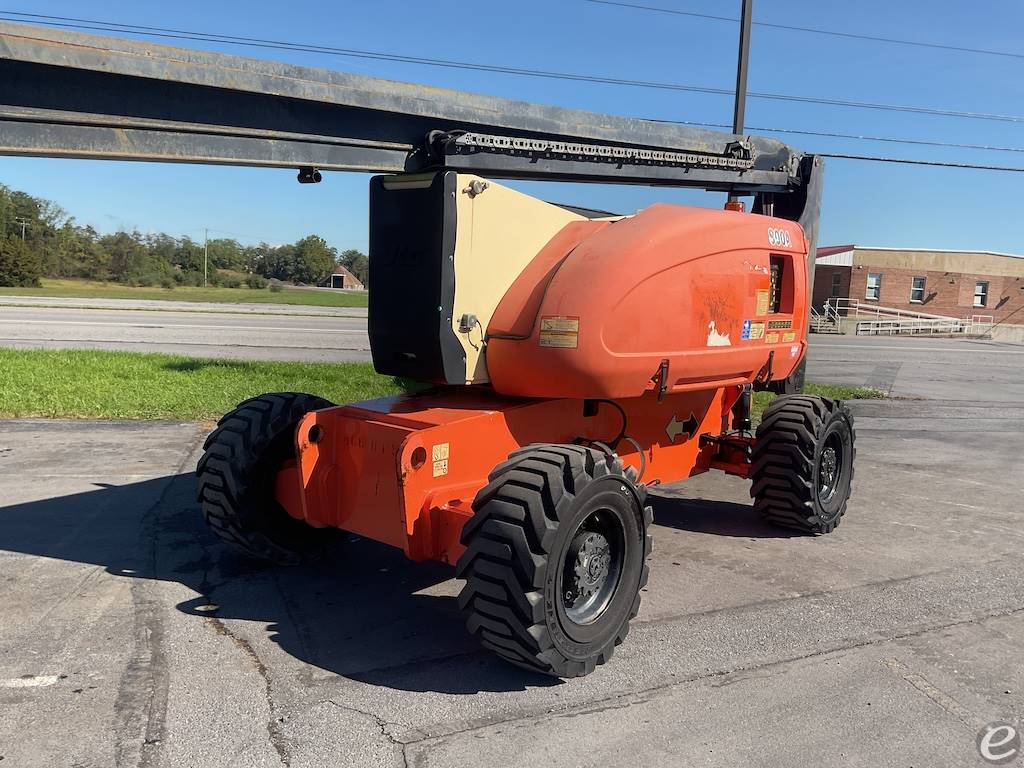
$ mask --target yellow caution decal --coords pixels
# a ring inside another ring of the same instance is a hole
[[[543,347],[564,348],[578,348],[579,318],[571,316],[542,316],[539,337],[539,345]]]

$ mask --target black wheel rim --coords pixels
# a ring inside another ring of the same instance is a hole
[[[817,494],[820,504],[827,504],[834,498],[843,480],[844,447],[842,437],[838,431],[833,431],[827,436],[818,462],[817,483]]]
[[[598,509],[588,515],[579,524],[573,534],[563,557],[562,570],[562,603],[567,619],[578,625],[591,624],[600,618],[611,602],[620,582],[625,554],[624,531],[616,516],[606,509]]]

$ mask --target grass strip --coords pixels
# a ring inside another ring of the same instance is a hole
[[[59,417],[64,418],[197,420],[218,418],[244,399],[268,392],[283,391],[310,392],[340,404],[404,392],[411,384],[377,374],[368,363],[310,363],[220,360],[168,355],[90,350],[20,350],[0,348],[0,417]],[[809,383],[806,392],[836,399],[864,399],[885,397],[875,389]],[[754,398],[755,422],[775,395],[759,391]]]
[[[180,356],[89,350],[26,350],[0,349],[0,417],[58,417],[65,418],[197,420],[218,418],[243,400],[266,392],[295,391],[314,393],[339,404],[399,393],[403,386],[392,377],[377,375],[370,365],[361,363],[305,363],[200,359]]]
[[[887,397],[884,392],[872,388],[830,384],[821,384],[809,382],[805,385],[805,394],[816,395],[832,399],[844,400],[867,399],[879,399]],[[755,424],[759,422],[764,410],[778,396],[771,392],[761,391],[754,394],[752,409],[752,417]]]

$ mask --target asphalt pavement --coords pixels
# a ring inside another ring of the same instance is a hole
[[[309,304],[290,305],[261,302],[246,303],[242,302],[217,302],[152,299],[86,298],[54,297],[31,295],[0,295],[0,306],[23,307],[128,310],[209,312],[232,314],[270,314],[367,317],[367,307],[350,307],[320,306]],[[325,291],[330,289],[312,289],[306,288],[301,290]]]
[[[812,335],[810,340],[807,375],[809,380],[877,388],[894,397],[1018,403],[1024,402],[1024,345],[978,339],[837,336],[829,335]]]
[[[847,516],[834,534],[813,539],[763,525],[750,508],[746,482],[712,472],[657,493],[651,579],[632,631],[610,663],[584,679],[559,681],[525,673],[478,649],[463,630],[454,600],[460,585],[445,566],[411,563],[384,546],[340,534],[323,563],[296,569],[265,568],[221,544],[204,529],[195,504],[192,471],[207,424],[0,421],[0,755],[3,766],[671,766],[980,766],[975,737],[986,723],[1024,715],[1024,568],[1024,511],[1019,500],[1024,450],[1024,359],[1017,348],[993,347],[962,354],[945,343],[825,339],[813,349],[811,378],[880,382],[905,399],[855,402],[858,448],[854,493]]]
[[[144,352],[160,352],[198,357],[294,361],[343,362],[370,360],[365,309],[305,315],[306,307],[290,307],[287,315],[279,308],[273,315],[231,311],[218,304],[213,311],[184,311],[180,309],[114,309],[104,308],[0,306],[0,346],[20,348],[81,348]]]
[[[24,348],[93,348],[167,353],[216,358],[335,362],[370,361],[365,309],[261,306],[274,314],[263,314],[232,305],[200,305],[198,310],[179,302],[131,301],[132,309],[122,308],[126,301],[68,299],[60,306],[16,306],[4,303],[14,297],[0,297],[0,346]],[[964,383],[962,369],[966,365],[986,385],[977,388],[977,396],[988,401],[1024,401],[1024,378],[1018,374],[1024,364],[1024,345],[969,339],[834,336],[811,335],[808,376],[811,380],[875,387],[897,397],[961,398]]]

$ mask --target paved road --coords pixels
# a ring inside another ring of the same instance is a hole
[[[221,358],[324,361],[368,361],[370,357],[364,310],[334,310],[327,316],[264,315],[247,313],[193,312],[0,306],[0,346],[97,348],[171,353]],[[1024,363],[1024,345],[958,339],[822,336],[813,336],[809,358],[810,380],[873,386],[898,397],[932,397],[956,399],[961,385],[959,368],[967,363],[985,383],[983,398],[989,400],[1024,400],[1024,378],[1018,374]],[[278,311],[307,311],[301,306]]]
[[[234,303],[141,299],[83,298],[72,298],[37,296],[16,296],[0,295],[0,306],[23,307],[166,311],[183,311],[208,313],[309,315],[367,317],[366,307],[336,307],[258,303]]]
[[[322,361],[368,361],[370,357],[364,309],[363,316],[311,316],[165,311],[22,307],[0,306],[0,346],[27,348],[87,348],[169,353],[217,358]]]
[[[17,421],[0,423],[0,750],[4,766],[530,766],[979,766],[974,737],[985,722],[1024,715],[1024,568],[1024,511],[1017,491],[1024,481],[1024,397],[1005,378],[1024,373],[1024,358],[1007,350],[943,357],[931,343],[920,353],[906,345],[819,344],[838,371],[856,354],[875,366],[899,363],[893,391],[913,393],[942,375],[940,399],[855,402],[859,450],[854,497],[847,518],[834,534],[817,539],[794,537],[762,524],[751,511],[745,482],[713,473],[662,491],[656,500],[652,578],[634,629],[609,665],[583,680],[559,682],[526,674],[477,649],[463,632],[453,597],[459,588],[446,567],[408,563],[397,553],[363,540],[339,540],[324,563],[301,569],[265,569],[220,544],[204,528],[195,509],[192,475],[204,425]],[[883,375],[867,365],[850,379]]]
[[[980,340],[883,337],[816,336],[812,337],[808,360],[808,379],[817,381],[874,387],[896,397],[977,400],[988,402],[1024,402],[1024,345]]]

